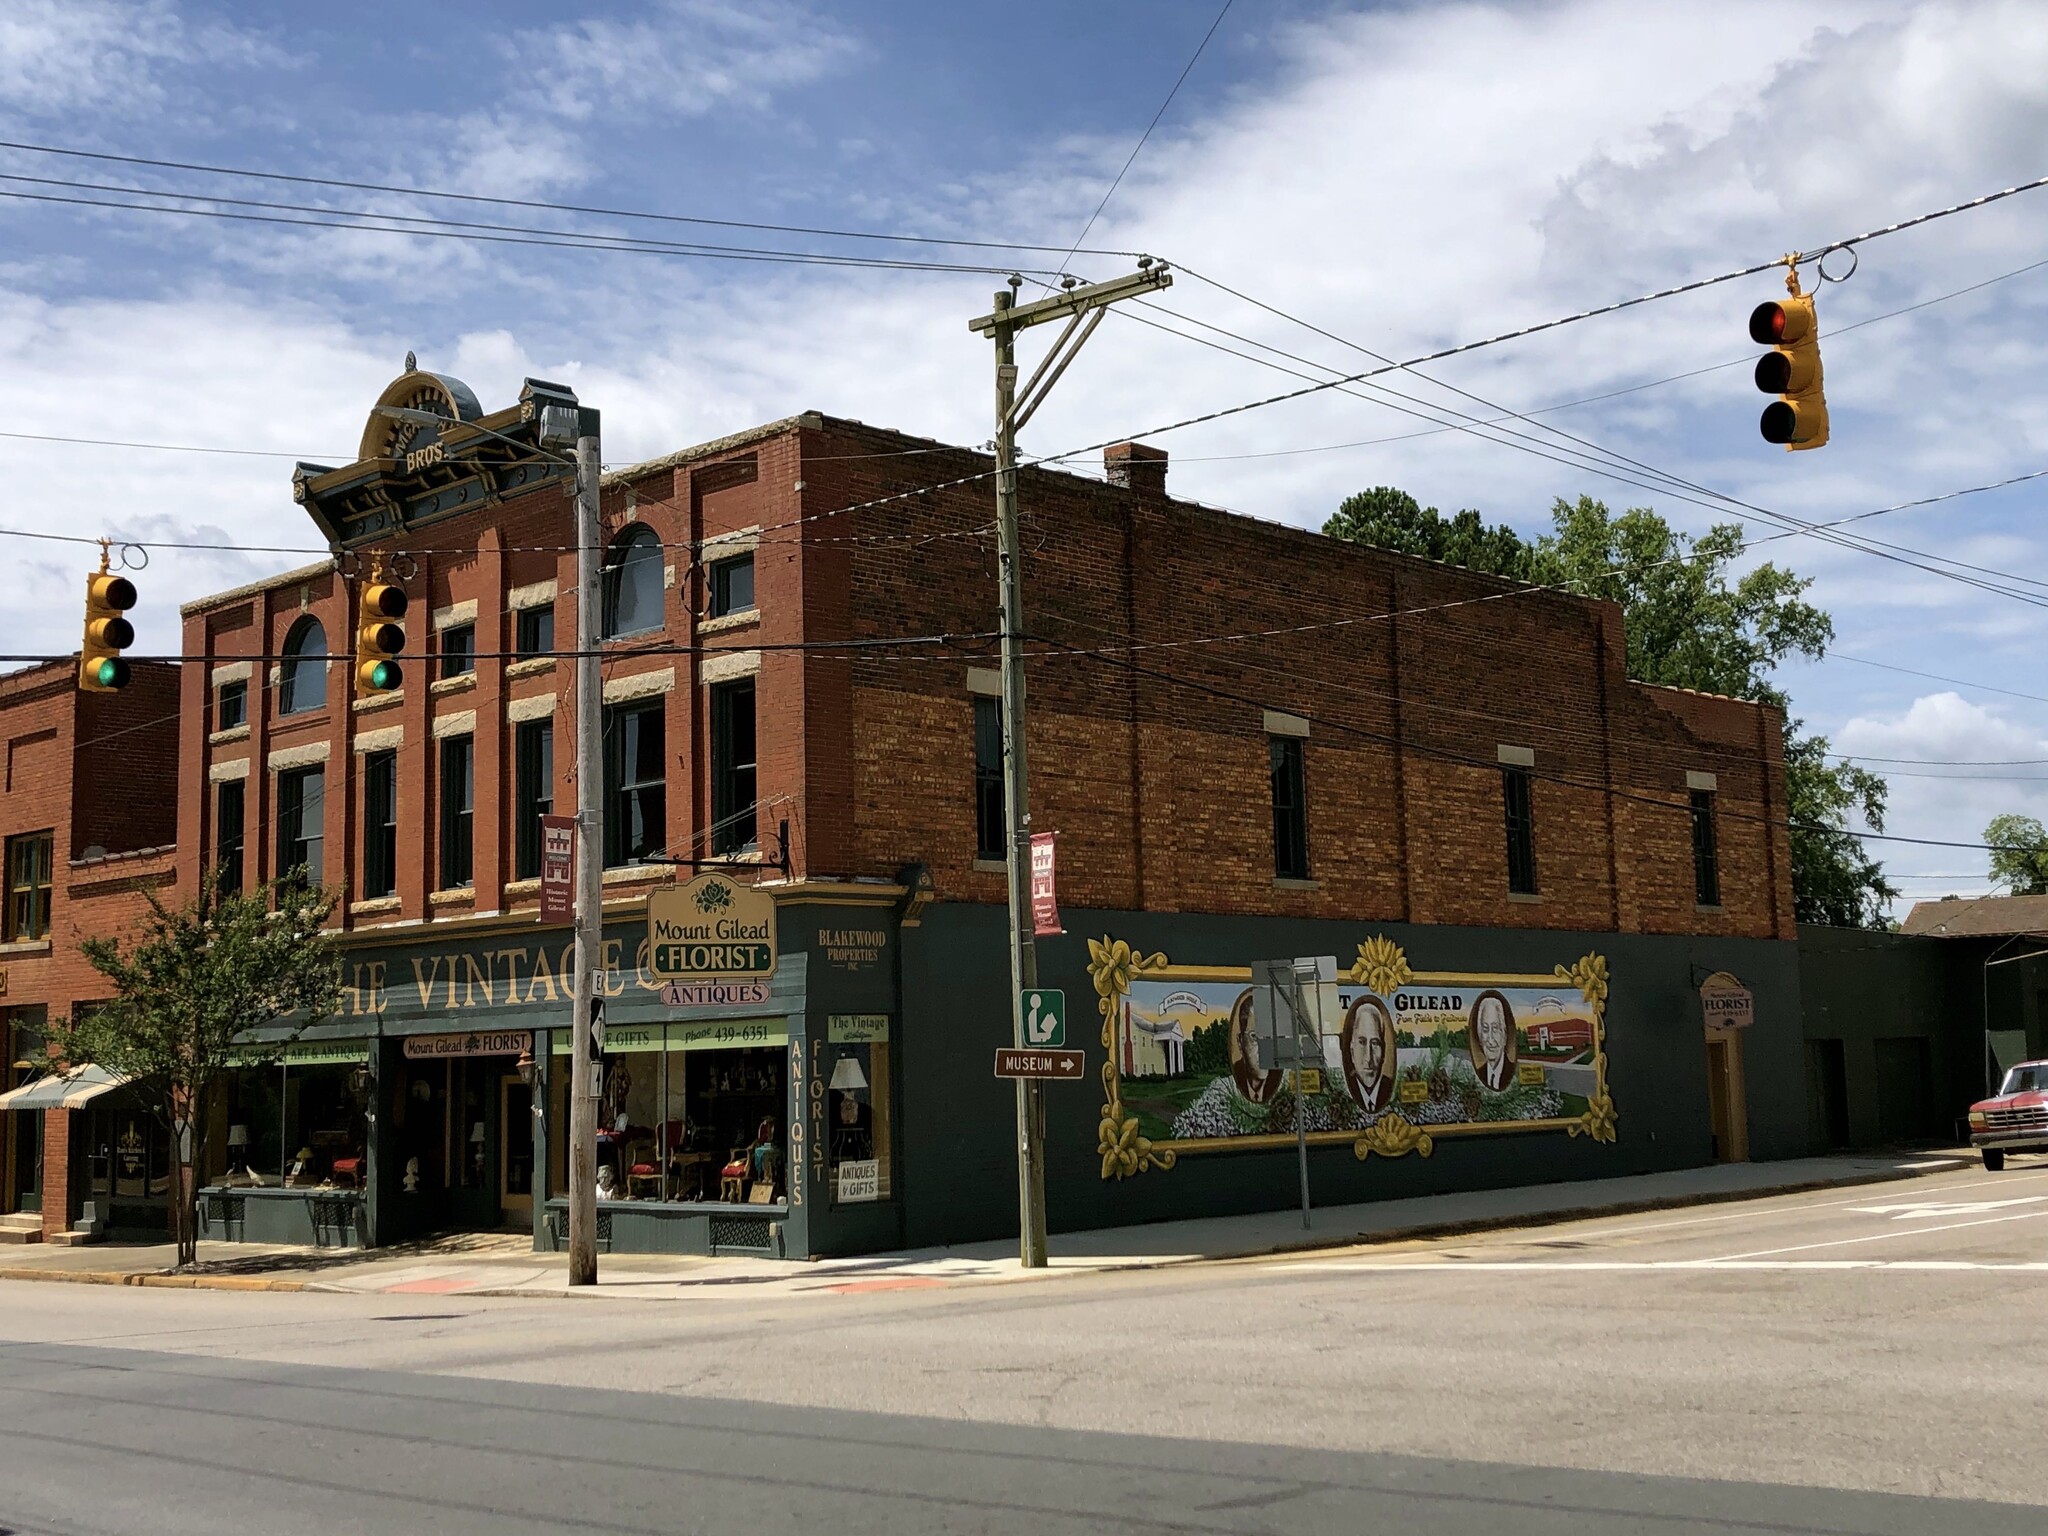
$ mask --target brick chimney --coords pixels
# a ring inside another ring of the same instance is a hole
[[[1104,451],[1104,464],[1109,483],[1132,490],[1145,497],[1164,498],[1168,458],[1168,451],[1135,442],[1124,442],[1107,447]]]

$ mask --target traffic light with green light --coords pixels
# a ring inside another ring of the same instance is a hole
[[[1751,340],[1775,348],[1758,359],[1754,376],[1758,389],[1780,398],[1766,406],[1760,420],[1761,435],[1769,443],[1782,444],[1790,451],[1818,448],[1829,440],[1829,419],[1823,391],[1823,373],[1818,341],[1816,312],[1812,296],[1793,294],[1783,301],[1758,304],[1749,320]]]
[[[85,619],[77,685],[84,691],[116,692],[130,682],[130,664],[119,653],[134,642],[134,628],[124,613],[136,605],[138,593],[130,579],[103,569],[88,576]]]
[[[362,590],[356,639],[354,686],[356,698],[369,698],[395,691],[403,684],[402,668],[396,658],[405,649],[405,631],[400,621],[407,611],[408,601],[403,589],[374,577]]]

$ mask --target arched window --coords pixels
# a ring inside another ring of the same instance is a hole
[[[630,527],[612,545],[604,568],[603,633],[608,639],[654,631],[662,628],[664,577],[661,544],[653,530],[643,524]]]
[[[286,642],[280,682],[279,711],[283,716],[321,709],[326,703],[328,661],[328,649],[323,627],[316,619],[306,618],[293,628]]]

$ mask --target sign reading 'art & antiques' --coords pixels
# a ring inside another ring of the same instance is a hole
[[[655,891],[648,897],[648,952],[650,973],[661,980],[688,982],[761,979],[772,976],[777,964],[777,923],[774,896],[738,882],[721,872],[700,875],[681,887]]]

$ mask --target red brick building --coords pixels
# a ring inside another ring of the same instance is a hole
[[[142,890],[177,896],[175,848],[179,694],[175,665],[136,663],[130,685],[118,694],[80,691],[75,661],[58,661],[0,676],[0,774],[0,897],[0,1030],[7,1047],[1,1087],[10,1090],[45,1076],[44,1026],[109,993],[78,947],[83,937],[128,931],[147,910]],[[87,1130],[110,1103],[89,1110],[20,1110],[0,1114],[6,1140],[0,1156],[0,1210],[21,1237],[68,1232],[98,1173],[111,1180],[111,1167],[90,1168]],[[150,1156],[162,1153],[154,1127],[138,1127],[142,1163],[134,1198],[147,1205]],[[112,1146],[120,1133],[109,1120],[100,1139]]]
[[[1162,1179],[1181,1153],[1253,1148],[1287,1094],[1233,1043],[1226,1073],[1189,1038],[1221,1023],[1238,968],[1260,955],[1335,950],[1348,967],[1316,1136],[1363,1159],[1502,1128],[1574,1134],[1388,1165],[1402,1190],[1682,1164],[1737,1149],[1804,1149],[1780,719],[1772,709],[1628,681],[1619,610],[1171,498],[1165,452],[1129,443],[1107,453],[1104,479],[1037,468],[1022,473],[1035,827],[1057,832],[1068,937],[1041,946],[1046,983],[1100,1002],[1104,1048],[1146,987],[1105,959],[1119,937],[1191,982],[1147,1021],[1145,1093],[1103,1064],[1103,1099],[1071,1089],[1076,1182],[1053,1194],[1054,1226],[1262,1204],[1273,1192],[1243,1157]],[[991,462],[984,454],[808,413],[608,474],[603,495],[609,1021],[620,1049],[618,1242],[830,1252],[1003,1230],[1008,1100],[986,1073],[1005,1024]],[[517,405],[488,415],[460,382],[410,370],[384,392],[353,466],[301,466],[293,487],[338,557],[186,607],[179,769],[179,881],[217,863],[246,885],[304,863],[339,891],[349,956],[344,1013],[299,1044],[305,1081],[228,1114],[282,1123],[265,1155],[328,1192],[309,1216],[261,1183],[218,1204],[220,1231],[384,1241],[410,1230],[528,1220],[546,1244],[562,1157],[565,935],[537,928],[538,813],[572,808],[576,564],[563,463],[534,445],[535,417],[574,396],[530,380]],[[704,1054],[705,1010],[663,1002],[636,946],[643,896],[680,873],[655,855],[754,863],[782,913],[784,969],[748,1018],[752,1053]],[[770,1220],[727,1212],[701,1171],[748,1133],[716,1100],[740,1082],[789,1158]],[[402,688],[355,699],[349,657],[362,588],[379,570],[410,597]],[[1694,972],[1703,964],[1752,977],[1778,1035],[1702,1047]],[[1360,1062],[1417,1075],[1401,1111],[1336,1058],[1356,1037]],[[286,1101],[298,1090],[327,1105],[323,1130],[301,1132]],[[1586,1061],[1558,1063],[1539,1040],[1592,1038]],[[1615,1084],[1632,1085],[1643,1112],[1615,1128]],[[1236,1141],[1204,1130],[1233,1091]],[[510,1074],[523,1040],[538,1058],[529,1083]],[[919,1167],[919,1201],[891,1181]],[[1629,1050],[1603,1048],[1624,1019]]]

